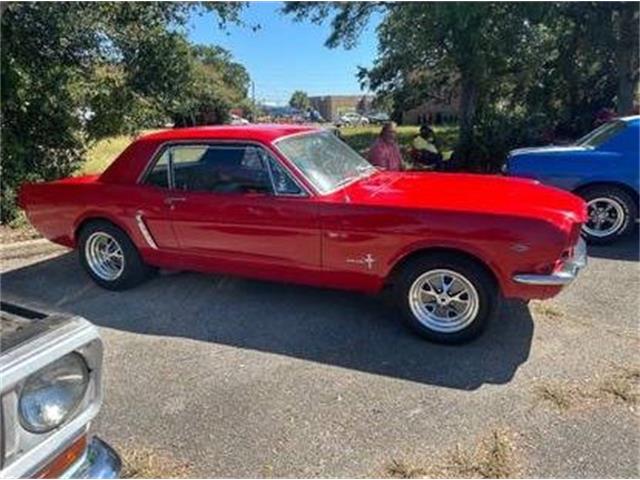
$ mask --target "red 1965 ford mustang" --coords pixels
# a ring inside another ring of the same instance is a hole
[[[148,135],[135,140],[103,174],[22,186],[20,202],[34,226],[50,240],[78,249],[81,263],[94,281],[104,288],[119,290],[133,287],[149,277],[157,267],[233,274],[373,293],[390,286],[407,324],[430,340],[452,343],[468,340],[478,335],[497,309],[499,298],[546,298],[557,294],[586,263],[586,251],[579,232],[587,216],[584,201],[573,195],[529,180],[462,174],[387,172],[376,169],[329,132],[309,127],[281,125],[257,125],[177,129]]]

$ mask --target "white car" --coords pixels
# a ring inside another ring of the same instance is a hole
[[[234,114],[231,114],[230,117],[231,117],[230,122],[231,125],[247,125],[251,123],[246,119]]]
[[[355,112],[349,112],[342,115],[339,119],[338,124],[348,126],[360,126],[369,124],[369,120],[365,117]]]

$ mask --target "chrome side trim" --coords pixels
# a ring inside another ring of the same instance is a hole
[[[563,286],[572,282],[577,276],[580,270],[586,267],[587,263],[587,254],[586,243],[581,237],[574,248],[573,257],[566,261],[560,270],[549,275],[531,274],[520,274],[514,275],[513,280],[518,283],[531,285],[548,286]]]
[[[141,212],[138,212],[135,217],[137,225],[141,233],[148,245],[152,248],[157,250],[158,248],[156,243],[148,229],[145,223]]]

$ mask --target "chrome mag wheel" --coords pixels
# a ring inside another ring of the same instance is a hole
[[[615,233],[623,226],[625,219],[625,212],[623,206],[615,199],[607,197],[598,197],[588,201],[587,205],[589,218],[583,227],[584,232],[591,236],[600,238],[607,237]]]
[[[113,281],[117,279],[122,275],[125,266],[125,262],[123,250],[119,243],[110,235],[104,232],[95,232],[88,237],[85,246],[85,255],[87,263],[92,272],[101,279],[107,281]]]
[[[427,328],[440,333],[453,333],[458,332],[469,326],[476,318],[479,308],[479,295],[473,284],[462,275],[454,271],[446,269],[434,269],[420,275],[413,283],[409,291],[409,303],[411,310],[418,321]]]

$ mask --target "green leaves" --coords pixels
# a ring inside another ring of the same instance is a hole
[[[309,108],[311,104],[310,100],[306,92],[299,90],[294,91],[289,101],[289,105],[294,108],[301,110],[305,110]]]
[[[219,122],[225,119],[230,106],[244,102],[250,78],[242,65],[235,63],[227,51],[210,47],[195,47],[186,41],[185,28],[191,12],[215,12],[219,28],[229,22],[238,22],[242,3],[151,2],[55,3],[15,3],[2,6],[1,35],[2,175],[2,221],[10,220],[15,212],[15,189],[24,180],[47,180],[70,174],[80,165],[87,147],[91,142],[106,136],[161,126],[177,117]]]
[[[460,144],[456,154],[473,167],[483,168],[510,148],[553,139],[553,134],[575,138],[591,128],[596,113],[603,108],[616,108],[621,115],[631,113],[638,88],[639,66],[639,6],[637,2],[377,2],[355,3],[288,2],[282,10],[298,21],[308,20],[318,23],[330,19],[332,31],[325,44],[331,47],[341,45],[348,48],[354,45],[367,22],[374,14],[383,14],[378,30],[378,55],[371,68],[359,70],[361,84],[374,90],[381,99],[392,100],[395,117],[400,118],[403,111],[427,102],[453,103],[460,105]],[[539,134],[535,138],[517,129],[528,129]]]

